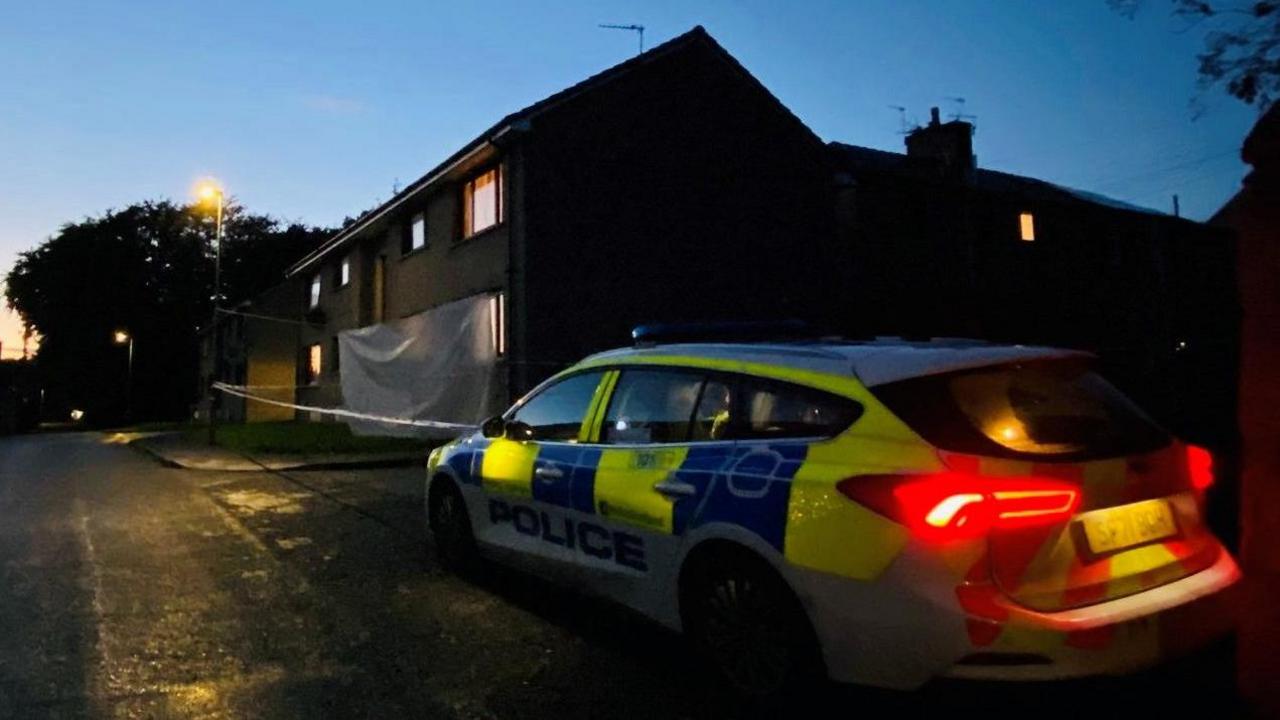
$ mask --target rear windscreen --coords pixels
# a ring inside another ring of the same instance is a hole
[[[1079,459],[1117,456],[1156,449],[1168,443],[1170,437],[1121,393],[1082,361],[1072,359],[980,368],[905,380],[870,389],[883,403],[931,444],[948,451],[988,456],[1036,459]]]

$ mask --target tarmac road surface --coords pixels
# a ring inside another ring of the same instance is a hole
[[[0,717],[318,718],[322,717],[673,718],[772,713],[769,709],[741,703],[719,689],[680,638],[619,609],[511,571],[495,569],[470,582],[439,571],[425,550],[421,468],[301,472],[226,473],[170,469],[98,432],[0,437]],[[1228,648],[1140,678],[1048,687],[943,684],[912,694],[825,687],[814,691],[814,716],[867,716],[869,709],[899,713],[1016,710],[1019,716],[1173,717],[1190,702],[1213,704],[1219,717],[1234,715]]]

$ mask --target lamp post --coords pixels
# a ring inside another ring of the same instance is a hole
[[[127,345],[127,355],[128,359],[127,368],[126,395],[126,422],[132,422],[132,368],[134,349],[134,340],[132,335],[126,330],[121,329],[114,332],[114,342],[119,345]]]
[[[207,202],[216,202],[215,249],[215,270],[213,308],[211,324],[213,359],[212,365],[213,377],[208,390],[208,442],[211,446],[215,443],[216,421],[216,411],[218,404],[218,396],[211,383],[220,381],[220,371],[222,350],[221,336],[219,330],[220,309],[221,251],[223,230],[224,193],[220,186],[210,180],[200,184],[197,192],[200,199]]]

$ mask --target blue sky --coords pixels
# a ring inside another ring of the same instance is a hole
[[[596,28],[602,22],[645,24],[650,47],[700,23],[822,138],[901,151],[898,105],[914,120],[925,120],[932,104],[949,114],[963,96],[965,111],[976,115],[978,165],[1030,175],[1167,211],[1176,192],[1187,216],[1204,220],[1232,194],[1243,174],[1237,148],[1257,113],[1215,90],[1203,95],[1203,115],[1195,121],[1188,102],[1196,95],[1195,59],[1202,37],[1168,16],[1168,2],[1151,0],[1133,22],[1113,13],[1103,0],[981,2],[896,0],[856,2],[381,2],[274,2],[270,0],[85,2],[0,0],[0,274],[7,272],[17,252],[34,246],[66,222],[149,198],[187,199],[194,179],[211,174],[252,210],[315,224],[334,224],[389,197],[394,183],[413,180],[501,116],[631,56],[636,48],[633,34]],[[0,338],[7,354],[17,343],[14,319],[0,317]]]

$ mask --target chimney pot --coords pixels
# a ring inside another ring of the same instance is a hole
[[[931,107],[930,114],[931,114],[930,125],[935,127],[940,125],[940,113],[939,108],[935,106],[936,107]]]

